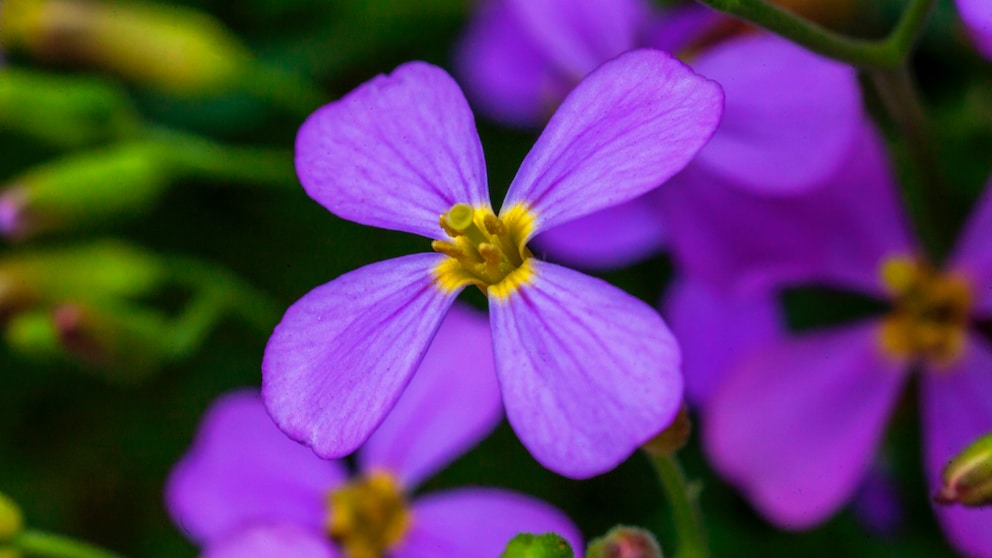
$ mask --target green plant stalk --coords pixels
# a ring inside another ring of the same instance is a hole
[[[660,482],[670,504],[678,539],[676,558],[708,558],[710,554],[701,511],[698,502],[698,488],[688,481],[676,457],[672,455],[649,455]]]
[[[122,558],[122,556],[95,546],[66,537],[35,530],[28,530],[22,532],[10,541],[10,547],[28,556],[48,558]]]
[[[903,201],[914,222],[931,262],[935,264],[940,264],[949,247],[949,239],[941,231],[947,231],[947,187],[941,171],[933,138],[933,129],[907,64],[894,69],[880,69],[867,72],[887,112],[905,141],[913,176],[902,176],[900,181]]]
[[[178,176],[220,181],[281,189],[298,188],[292,152],[284,149],[232,146],[221,144],[192,134],[156,127],[147,134],[150,141],[160,148],[167,165]]]
[[[697,0],[709,7],[752,23],[779,35],[822,55],[865,69],[884,68],[897,68],[903,63],[916,41],[936,0],[911,0],[893,29],[886,38],[878,40],[867,40],[848,37],[834,32],[783,9],[760,0]]]

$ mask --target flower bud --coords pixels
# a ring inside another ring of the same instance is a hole
[[[662,558],[663,555],[655,537],[648,531],[636,527],[618,526],[608,532],[605,536],[595,540],[591,543],[586,554],[586,558]]]
[[[508,544],[500,558],[571,558],[575,555],[568,542],[562,537],[553,533],[549,533],[538,535],[525,533],[516,535]]]
[[[168,357],[169,336],[161,334],[167,329],[165,316],[155,311],[135,308],[110,308],[105,305],[99,307],[76,304],[66,304],[58,307],[52,313],[54,328],[62,349],[73,358],[88,367],[100,370],[107,379],[122,381],[136,381],[148,376],[160,369]]]
[[[2,493],[0,493],[0,548],[5,543],[11,540],[23,530],[23,519],[20,510],[14,502]]]
[[[91,77],[70,77],[45,74],[4,67],[0,87],[0,128],[6,131],[22,134],[56,146],[69,148],[132,136],[137,132],[139,125],[137,114],[123,89],[107,81]]]
[[[945,505],[958,504],[970,507],[979,507],[992,505],[992,432],[977,440],[952,459],[942,471],[942,485],[934,498],[937,503]]]
[[[223,92],[231,88],[246,72],[251,62],[247,49],[214,19],[192,10],[170,5],[124,2],[103,2],[92,0],[5,0],[0,6],[0,44],[11,50],[25,50],[40,58],[56,61],[69,61],[103,69],[152,88],[180,94],[199,95]]]
[[[149,142],[135,142],[89,152],[75,154],[36,167],[12,181],[8,187],[0,191],[0,234],[11,240],[22,240],[49,232],[71,230],[89,225],[105,223],[108,218],[140,212],[151,207],[168,184],[171,167],[160,146]]]
[[[692,425],[687,406],[683,404],[675,418],[671,424],[649,441],[643,444],[642,448],[648,453],[653,456],[666,456],[673,455],[686,445],[692,432]]]

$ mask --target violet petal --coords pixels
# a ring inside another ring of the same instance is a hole
[[[645,303],[603,281],[559,266],[532,259],[532,280],[504,299],[490,295],[489,302],[497,369],[509,423],[534,457],[548,469],[569,477],[584,478],[610,470],[628,457],[636,448],[668,425],[680,408],[682,399],[682,380],[679,369],[679,347],[659,315]]]
[[[878,343],[878,321],[798,337],[759,352],[732,372],[713,395],[703,417],[704,443],[714,467],[742,490],[757,509],[774,524],[791,529],[809,528],[830,517],[854,495],[869,469],[890,412],[907,377],[906,365],[885,358]]]
[[[302,184],[310,196],[339,217],[367,225],[410,232],[431,238],[446,238],[438,224],[438,217],[456,203],[489,206],[484,157],[471,111],[458,86],[448,74],[439,68],[422,62],[411,62],[398,67],[392,74],[377,76],[339,100],[326,105],[311,115],[299,130],[296,141],[296,168]]]
[[[389,412],[418,366],[457,292],[446,292],[434,283],[433,269],[448,256],[438,254],[416,254],[372,264],[346,274],[310,292],[289,308],[266,346],[263,362],[263,396],[268,410],[279,427],[291,437],[310,446],[322,457],[344,457],[364,443]]]
[[[498,424],[502,416],[502,402],[496,376],[488,317],[468,308],[455,305],[448,313],[416,373],[391,412],[359,452],[359,462],[362,470],[385,469],[395,474],[407,490],[412,490],[422,481],[452,461],[487,436]]]
[[[509,189],[501,211],[506,212],[517,203],[531,208],[536,216],[535,233],[635,198],[656,187],[684,167],[709,138],[718,123],[722,109],[722,93],[716,84],[697,75],[687,66],[661,51],[639,50],[626,53],[604,64],[586,77],[563,102],[522,164]]]

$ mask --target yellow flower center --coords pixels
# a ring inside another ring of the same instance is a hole
[[[383,472],[373,472],[354,480],[332,491],[328,497],[330,512],[328,527],[331,537],[341,545],[347,558],[381,558],[386,551],[397,545],[408,531],[411,521],[411,516],[399,483],[391,474]]]
[[[903,358],[924,358],[934,365],[944,367],[954,363],[962,354],[965,346],[972,296],[970,287],[962,277],[952,273],[941,273],[924,263],[910,258],[899,257],[888,259],[881,268],[882,280],[894,302],[894,308],[882,322],[880,341],[883,349],[892,356]]]
[[[530,282],[533,274],[529,261],[532,255],[525,243],[533,230],[534,216],[525,206],[519,204],[512,207],[499,218],[487,207],[473,207],[459,202],[440,217],[440,225],[451,241],[437,240],[432,242],[432,249],[449,257],[434,270],[438,285],[450,292],[472,283],[484,292],[504,299],[521,286]]]

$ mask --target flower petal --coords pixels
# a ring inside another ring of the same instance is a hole
[[[456,203],[489,206],[484,157],[472,114],[457,84],[441,69],[422,62],[411,62],[398,67],[392,74],[377,76],[339,100],[326,105],[310,116],[300,129],[296,141],[296,168],[302,184],[309,195],[339,217],[367,225],[410,232],[431,238],[443,237],[438,217]]]
[[[498,424],[502,416],[502,404],[493,359],[491,335],[487,317],[467,308],[456,305],[447,315],[415,375],[387,418],[378,428],[359,453],[359,462],[362,469],[386,469],[397,475],[407,490],[412,490],[416,485],[486,437]]]
[[[724,42],[701,54],[693,66],[698,73],[716,81],[725,89],[726,101],[723,119],[712,139],[700,152],[696,162],[734,185],[761,193],[776,193],[804,190],[819,186],[839,170],[857,137],[863,121],[860,90],[855,70],[851,67],[816,55],[788,41],[772,35],[744,35]]]
[[[962,232],[950,262],[950,267],[965,274],[976,291],[974,295],[975,313],[982,315],[992,314],[992,244],[990,240],[992,236],[992,181],[990,181]]]
[[[176,525],[198,542],[215,542],[248,525],[260,521],[280,521],[319,530],[326,519],[325,494],[344,480],[346,473],[342,463],[320,460],[309,449],[294,442],[278,430],[266,412],[257,392],[247,390],[227,394],[215,401],[203,419],[192,447],[172,471],[166,486],[166,505]]]
[[[548,469],[573,478],[589,477],[614,468],[641,444],[670,424],[681,404],[682,392],[678,346],[660,316],[648,305],[601,280],[559,266],[532,259],[532,280],[504,298],[490,295],[489,302],[497,370],[510,425],[535,458]]]
[[[670,6],[650,20],[642,32],[644,46],[677,54],[693,47],[695,43],[708,38],[722,27],[733,21],[719,12],[699,4],[691,3]]]
[[[987,0],[957,0],[957,7],[961,18],[968,27],[977,49],[986,57],[992,59],[992,9]]]
[[[538,44],[543,54],[549,58],[576,82],[601,63],[635,47],[635,42],[641,24],[649,13],[649,4],[642,0],[504,0],[513,13],[526,28],[529,36]]]
[[[439,254],[416,254],[372,264],[349,273],[313,290],[289,308],[268,342],[263,361],[263,396],[267,408],[278,426],[291,437],[312,447],[322,457],[341,457],[351,453],[367,440],[393,406],[419,364],[457,292],[445,292],[434,282],[432,271],[446,256]]]
[[[814,282],[883,296],[883,287],[878,271],[887,257],[912,255],[916,252],[901,209],[882,143],[876,132],[866,124],[846,166],[825,184],[803,195],[770,197],[751,193],[735,187],[704,171],[701,165],[693,165],[676,178],[677,182],[658,190],[673,252],[688,274],[726,290],[760,290],[792,283]]]
[[[979,437],[992,431],[992,366],[992,349],[983,338],[971,334],[964,357],[952,368],[945,370],[930,370],[924,377],[922,391],[925,461],[931,488],[934,493],[940,485],[942,469],[950,459]],[[936,507],[936,513],[949,539],[963,553],[970,556],[992,556],[992,508],[977,509],[954,506],[950,507]]]
[[[292,524],[264,524],[245,529],[208,547],[201,558],[322,558],[336,558],[340,555],[327,539],[320,536],[320,531],[315,531]]]
[[[544,502],[518,493],[494,489],[460,489],[433,494],[420,498],[413,503],[413,526],[401,547],[392,552],[393,558],[433,558],[441,556],[465,558],[489,558],[500,556],[510,540],[519,533],[542,533],[553,532],[565,537],[580,556],[583,548],[581,536],[574,524],[559,510]]]
[[[808,528],[826,519],[854,495],[871,464],[875,450],[883,435],[887,417],[907,376],[905,366],[887,359],[880,352],[877,340],[878,321],[795,338],[761,352],[736,369],[713,395],[704,417],[704,442],[714,467],[733,483],[740,487],[759,511],[771,521],[786,528]]]
[[[590,269],[614,269],[635,263],[661,251],[665,244],[665,235],[661,212],[654,200],[653,191],[634,200],[602,210],[555,227],[543,233],[534,240],[533,247],[538,253],[547,252],[556,260],[570,265]]]
[[[459,79],[474,107],[486,116],[501,123],[518,127],[538,128],[545,123],[555,108],[574,85],[529,36],[525,27],[503,0],[491,0],[479,3],[457,48],[455,62]]]
[[[684,167],[709,138],[718,123],[722,108],[722,94],[718,85],[697,75],[688,67],[661,51],[639,50],[626,53],[602,65],[583,80],[563,102],[522,164],[510,187],[502,208],[504,212],[518,203],[528,207],[536,214],[535,233],[637,197],[657,186]]]
[[[709,398],[724,380],[727,373],[745,357],[760,348],[783,339],[786,334],[785,322],[774,297],[764,294],[735,296],[717,291],[685,277],[678,277],[668,289],[663,307],[672,329],[682,348],[686,396],[690,402],[705,409]]]

